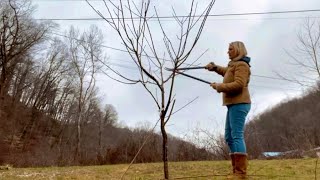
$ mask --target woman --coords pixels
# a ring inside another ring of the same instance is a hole
[[[247,167],[247,159],[246,146],[244,140],[244,126],[246,117],[251,107],[251,102],[248,87],[251,72],[250,71],[250,58],[246,56],[247,54],[246,48],[242,42],[237,41],[230,43],[228,51],[230,61],[227,67],[223,67],[216,65],[212,62],[207,65],[206,67],[209,71],[213,71],[223,76],[223,83],[212,83],[211,87],[220,93],[221,91],[223,94],[223,105],[228,107],[226,119],[225,132],[225,139],[227,143],[230,150],[230,154],[232,162],[233,170],[233,174],[236,175],[245,176]]]

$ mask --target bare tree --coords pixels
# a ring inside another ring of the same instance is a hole
[[[315,81],[319,81],[320,77],[320,21],[315,19],[306,19],[303,23],[300,31],[297,35],[298,43],[292,51],[287,51],[287,53],[291,58],[290,64],[298,68],[297,69],[294,74],[294,76],[288,77],[290,76],[283,73],[277,73],[282,79],[292,82],[297,83],[303,86],[309,86],[315,85]]]
[[[116,123],[118,119],[118,115],[117,111],[116,111],[114,106],[110,104],[106,104],[108,105],[105,105],[104,111],[103,124],[107,126],[114,126]]]
[[[198,130],[205,136],[202,138],[201,139],[201,145],[205,147],[204,148],[213,154],[214,156],[213,158],[221,160],[222,159],[228,159],[229,157],[229,152],[228,147],[226,143],[222,134],[215,132],[211,132],[208,130],[202,129]]]
[[[211,0],[199,16],[197,13],[197,3],[191,1],[190,10],[186,16],[178,16],[173,8],[174,18],[179,28],[176,36],[172,36],[172,32],[167,31],[160,19],[156,8],[154,6],[154,11],[150,12],[151,0],[144,0],[138,5],[134,2],[129,0],[125,1],[120,0],[116,2],[111,0],[104,0],[105,7],[107,11],[107,15],[103,14],[88,1],[87,2],[97,14],[101,16],[117,33],[125,47],[128,53],[131,57],[139,72],[139,77],[136,79],[129,78],[107,65],[111,71],[127,83],[140,83],[150,95],[157,107],[159,113],[159,117],[163,141],[162,150],[163,148],[164,178],[169,179],[168,164],[168,156],[167,133],[165,127],[170,118],[173,111],[176,99],[174,95],[175,73],[165,75],[164,69],[165,65],[170,65],[175,70],[186,62],[189,56],[193,50],[199,39],[206,21],[208,15],[216,0]],[[155,32],[151,26],[151,20],[157,20],[161,32],[165,49],[162,53],[161,47],[154,38],[159,37],[159,33]],[[169,60],[164,59],[168,56]]]
[[[100,157],[102,156],[103,148],[102,138],[103,138],[102,134],[106,126],[114,126],[117,120],[118,120],[118,116],[117,112],[113,106],[109,104],[107,104],[104,109],[103,116],[104,117],[100,118],[99,127],[98,141],[99,147],[98,157]]]
[[[55,104],[59,95],[60,83],[61,85],[64,78],[63,74],[66,72],[65,65],[65,56],[63,43],[56,39],[52,41],[52,43],[49,47],[46,57],[41,57],[35,64],[38,68],[34,67],[31,72],[33,74],[27,77],[30,82],[29,89],[32,89],[28,92],[24,92],[28,94],[23,95],[28,97],[24,104],[31,108],[31,117],[29,121],[25,126],[22,133],[21,138],[24,139],[27,134],[32,134],[37,118],[40,111],[52,117],[53,113]]]
[[[14,0],[6,0],[0,2],[0,96],[3,98],[4,95],[6,95],[9,88],[10,83],[13,77],[13,73],[18,63],[25,59],[23,56],[24,55],[43,40],[44,40],[48,32],[52,29],[53,25],[52,23],[36,23],[31,17],[31,13],[33,12],[33,8],[31,5],[31,1],[27,0],[20,1]]]
[[[97,27],[91,26],[89,32],[84,32],[81,36],[77,30],[72,27],[69,32],[68,38],[69,42],[70,59],[71,61],[70,65],[73,71],[73,74],[76,78],[76,90],[78,102],[77,103],[77,116],[78,116],[76,121],[77,131],[75,155],[75,159],[79,159],[81,152],[81,126],[83,119],[84,115],[89,105],[90,99],[92,98],[95,88],[95,84],[96,80],[95,77],[98,71],[99,67],[99,62],[102,61],[102,55],[101,46],[103,38]]]

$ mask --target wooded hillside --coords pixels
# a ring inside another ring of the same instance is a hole
[[[248,150],[251,155],[258,157],[263,152],[280,152],[296,150],[299,151],[312,149],[320,146],[320,86],[306,92],[303,96],[285,101],[279,104],[256,117],[246,125],[246,137],[248,146]]]

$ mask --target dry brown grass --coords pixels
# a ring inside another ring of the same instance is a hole
[[[121,165],[87,166],[79,167],[57,167],[35,168],[13,168],[9,170],[0,170],[0,179],[10,180],[21,179],[30,179],[34,180],[43,179],[77,179],[81,180],[94,179],[107,179],[114,180],[119,179],[128,167],[125,163]],[[305,179],[315,179],[316,163],[317,159],[294,159],[292,160],[253,160],[249,162],[248,173],[248,179]],[[196,162],[173,162],[169,164],[170,179],[224,179],[230,170],[230,165],[229,161],[198,161]],[[144,180],[145,179],[163,179],[163,174],[162,163],[148,163],[146,164],[133,164],[124,176],[124,179]],[[320,177],[320,168],[318,165],[317,170],[318,177]]]

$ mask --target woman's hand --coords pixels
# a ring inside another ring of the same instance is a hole
[[[220,83],[216,83],[214,82],[209,85],[214,89],[218,91],[216,92],[220,93],[221,92],[217,90],[219,89],[217,89],[219,84]]]
[[[214,82],[209,85],[214,89],[218,88],[217,87],[217,83]]]
[[[210,71],[214,71],[217,67],[217,65],[213,62],[211,62],[205,66],[205,69],[208,69]]]

